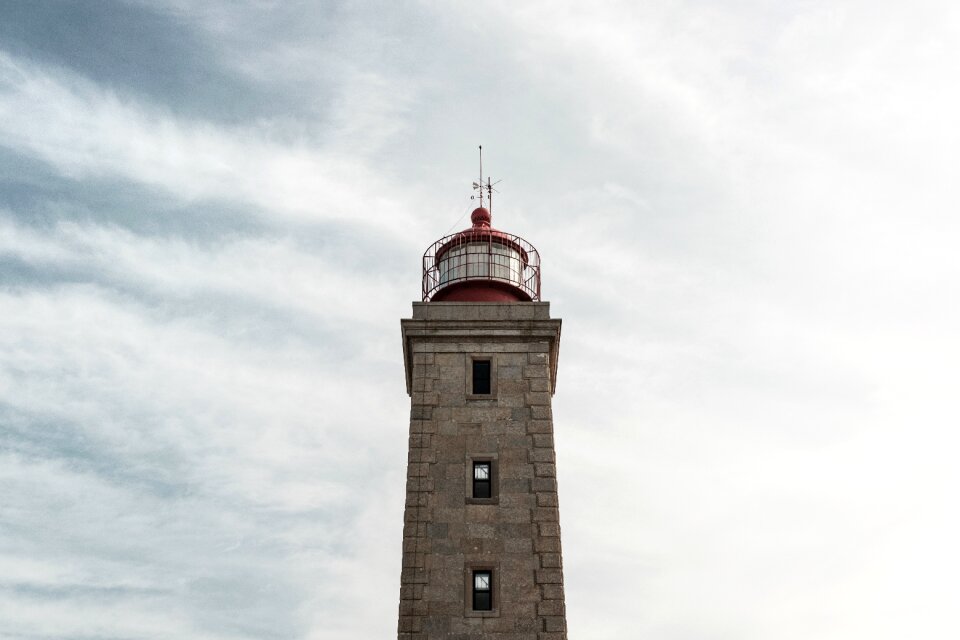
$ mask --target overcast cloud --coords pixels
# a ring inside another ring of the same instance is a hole
[[[831,1],[370,3],[8,0],[0,3],[0,639],[383,639],[396,634],[408,410],[398,325],[419,295],[420,256],[430,242],[466,223],[478,143],[500,188],[493,225],[527,237],[543,255],[544,297],[565,323],[554,408],[570,636],[582,640],[889,640],[959,638],[958,397],[960,89],[960,11],[953,2]]]

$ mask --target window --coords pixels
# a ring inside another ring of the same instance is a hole
[[[464,596],[463,600],[464,616],[468,618],[495,618],[500,616],[499,606],[500,580],[499,565],[494,563],[482,562],[466,562],[464,568]]]
[[[492,570],[473,570],[472,606],[474,611],[493,611],[492,583]]]
[[[475,461],[473,465],[473,498],[478,499],[490,499],[492,496],[492,466],[490,461]]]
[[[496,399],[497,395],[497,354],[483,353],[469,353],[466,360],[465,391],[467,400],[488,401]]]
[[[494,452],[483,452],[469,453],[465,457],[464,473],[465,482],[464,487],[464,495],[466,504],[499,504],[499,491],[498,454]]]
[[[484,360],[476,359],[472,361],[472,394],[477,395],[491,395],[491,360]]]

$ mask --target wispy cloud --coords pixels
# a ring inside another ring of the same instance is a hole
[[[399,223],[409,219],[406,213],[383,196],[371,200],[370,193],[390,193],[377,176],[366,169],[357,157],[336,153],[326,153],[306,139],[287,136],[257,127],[226,129],[208,123],[179,121],[162,108],[141,105],[77,77],[4,55],[0,59],[0,133],[6,146],[49,163],[74,179],[115,176],[161,189],[189,201],[208,199],[249,204],[268,215],[285,215],[308,220],[338,220],[367,225],[387,209]],[[373,126],[372,115],[365,124]],[[367,190],[356,189],[361,183]]]

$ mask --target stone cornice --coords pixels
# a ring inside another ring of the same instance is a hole
[[[549,318],[549,302],[523,303],[469,303],[457,302],[417,303],[413,304],[413,319],[401,319],[407,393],[411,393],[414,345],[418,341],[427,341],[435,343],[470,343],[478,345],[475,351],[498,351],[497,344],[512,343],[547,342],[549,346],[551,392],[555,392],[561,320]]]

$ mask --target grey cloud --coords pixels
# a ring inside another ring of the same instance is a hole
[[[189,21],[144,7],[113,0],[94,3],[78,2],[74,0],[56,0],[40,3],[16,1],[4,3],[0,9],[0,37],[8,51],[26,58],[67,68],[123,93],[161,102],[172,112],[182,116],[235,123],[263,117],[277,108],[278,102],[295,109],[288,95],[249,81],[221,64],[216,47],[199,35]]]

